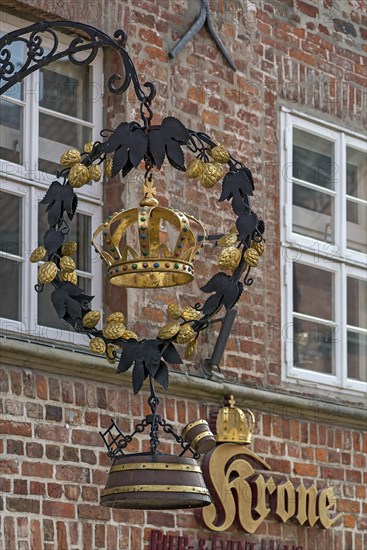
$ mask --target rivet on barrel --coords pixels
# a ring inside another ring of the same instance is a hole
[[[193,449],[200,454],[204,454],[208,452],[214,448],[216,444],[215,438],[213,434],[210,429],[207,420],[200,419],[190,423],[184,428],[182,432],[182,436],[190,446]]]

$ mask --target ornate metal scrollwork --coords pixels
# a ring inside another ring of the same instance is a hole
[[[21,29],[16,30],[0,38],[0,95],[4,94],[7,90],[30,74],[53,62],[66,57],[75,65],[88,65],[93,61],[101,47],[110,47],[118,52],[123,62],[125,75],[114,74],[109,77],[107,84],[109,91],[116,94],[121,94],[126,92],[132,80],[136,96],[139,101],[150,103],[155,96],[156,90],[153,83],[147,82],[141,85],[134,65],[125,47],[127,36],[123,30],[117,30],[114,34],[114,39],[103,32],[87,24],[67,21],[54,21],[50,22],[40,22]],[[26,48],[26,59],[20,68],[16,71],[16,66],[12,59],[12,53],[9,46],[16,43],[23,43]],[[56,30],[73,29],[81,32],[85,35],[72,38],[68,46],[61,45]],[[85,58],[79,59],[77,54],[87,52],[88,54]],[[49,40],[52,45],[45,47],[45,40]]]

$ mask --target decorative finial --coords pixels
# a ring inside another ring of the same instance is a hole
[[[225,406],[229,406],[230,408],[234,408],[235,404],[235,400],[233,395],[229,395],[231,396],[226,397],[224,401]]]
[[[156,206],[158,205],[158,201],[155,197],[155,196],[157,192],[156,187],[153,187],[153,182],[149,179],[147,178],[144,183],[143,187],[144,197],[140,202],[140,206]]]

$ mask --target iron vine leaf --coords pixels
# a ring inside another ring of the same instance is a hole
[[[236,221],[236,225],[239,235],[238,239],[242,241],[251,235],[256,228],[258,219],[255,213],[251,212],[250,214],[243,214],[238,217]]]
[[[44,245],[47,251],[47,254],[50,255],[54,254],[61,246],[63,243],[65,236],[62,232],[55,229],[51,227],[49,230],[47,230],[44,236]]]
[[[162,360],[160,363],[159,367],[155,376],[155,378],[160,385],[166,390],[168,390],[169,380],[169,375],[168,368],[165,362]]]
[[[165,350],[164,348],[163,351],[162,356],[168,363],[173,364],[182,364],[183,362],[178,352],[173,343],[170,343]],[[165,346],[165,344],[162,345]]]
[[[57,181],[53,181],[42,200],[40,204],[47,204],[48,222],[51,227],[55,226],[62,217],[65,209],[71,221],[74,216],[77,204],[77,198],[72,187],[67,183],[64,185]]]
[[[94,296],[85,295],[83,290],[79,287],[69,282],[63,282],[51,293],[51,300],[58,316],[74,326],[78,319],[82,318],[84,314],[84,310],[88,308],[84,307],[84,303],[88,305]]]
[[[181,122],[174,117],[166,117],[162,122],[161,126],[150,129],[149,134],[149,150],[158,169],[160,169],[164,161],[166,155],[171,165],[177,169],[185,172],[184,156],[181,147],[181,145],[187,144],[190,138],[189,132]]]
[[[223,180],[222,187],[222,191],[218,202],[222,202],[225,200],[232,200],[232,208],[236,215],[241,215],[248,209],[249,205],[248,196],[253,195],[253,189],[251,172],[243,167],[239,170],[231,171],[227,173]],[[249,172],[251,177],[248,176],[247,172]]]

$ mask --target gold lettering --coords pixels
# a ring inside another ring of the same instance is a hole
[[[254,533],[270,512],[271,510],[266,503],[266,495],[268,491],[269,495],[275,491],[276,487],[272,477],[265,480],[263,475],[260,474],[255,480],[251,482],[252,494],[244,506],[244,500],[239,497],[238,502],[238,519],[241,526],[246,532]],[[258,514],[258,518],[254,519],[252,511],[253,510]],[[256,499],[256,506],[254,506],[253,497]]]
[[[297,503],[297,511],[296,518],[301,525],[303,525],[307,522],[311,526],[315,525],[315,524],[319,518],[316,513],[317,505],[317,490],[315,485],[313,485],[307,490],[302,481],[302,483],[297,487],[296,492],[298,496]]]
[[[328,510],[336,504],[336,499],[331,486],[319,492],[318,497],[318,505],[319,521],[323,528],[327,529],[331,527],[343,514],[336,514],[329,516],[327,513]]]
[[[272,498],[272,508],[274,511],[275,516],[277,520],[285,523],[286,521],[295,515],[296,509],[296,495],[294,487],[292,483],[288,479],[288,481],[277,486],[275,498]]]

